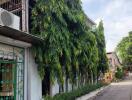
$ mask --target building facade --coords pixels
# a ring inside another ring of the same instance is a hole
[[[37,66],[35,62],[31,51],[31,47],[34,43],[34,40],[36,44],[42,40],[38,38],[29,34],[4,26],[1,26],[0,29],[0,100],[41,100],[42,96],[42,83],[38,73]],[[36,92],[37,90],[37,94]],[[21,38],[22,37],[24,38]]]
[[[121,64],[118,57],[115,52],[109,52],[108,54],[107,52],[107,56],[109,64],[109,69],[113,72],[115,72],[117,68],[117,67],[121,67]]]
[[[2,10],[0,10],[0,16],[3,21],[4,21],[2,18],[2,13],[1,13],[3,9],[8,11],[13,14],[19,16],[20,20],[19,26],[13,26],[14,28],[6,26],[7,25],[0,25],[0,100],[41,100],[42,98],[42,82],[38,73],[37,66],[37,65],[34,60],[31,50],[32,45],[36,45],[42,41],[41,39],[37,37],[30,34],[29,33],[29,7],[29,1],[27,0],[0,0],[0,8],[2,8]],[[15,27],[19,27],[19,29],[14,29]],[[8,19],[4,18],[6,20],[8,20],[10,17]],[[14,20],[10,20],[12,21],[16,20],[15,18]],[[4,17],[4,12],[3,15]]]
[[[49,94],[54,95],[58,93],[59,93],[59,86],[57,82],[57,80],[53,86],[49,82],[46,88],[46,86],[44,80],[42,81],[39,75],[38,70],[37,64],[36,64],[33,56],[31,47],[38,44],[43,41],[42,39],[33,35],[29,34],[30,19],[31,9],[35,2],[35,0],[0,0],[0,8],[4,9],[13,14],[19,16],[20,20],[19,26],[16,26],[20,28],[19,29],[15,29],[6,25],[1,25],[1,22],[0,25],[0,100],[41,100],[42,98],[43,91],[48,87]],[[93,21],[88,18],[88,22],[86,23],[89,23],[90,27],[95,24]],[[71,87],[70,83],[69,86],[68,90],[70,91],[72,87]],[[1,13],[2,9],[1,11],[0,9],[0,15]],[[7,17],[3,18],[6,19],[6,18]]]

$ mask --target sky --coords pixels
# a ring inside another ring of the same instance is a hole
[[[90,19],[97,23],[102,19],[104,24],[105,37],[106,43],[106,48],[107,52],[111,52],[115,50],[115,48],[119,42],[120,42],[123,37],[127,36],[129,31],[132,31],[132,0],[82,0],[82,6],[84,11]]]

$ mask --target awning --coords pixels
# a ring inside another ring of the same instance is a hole
[[[43,41],[43,39],[37,36],[24,32],[18,30],[5,26],[0,26],[0,35],[2,35],[13,39],[25,42],[33,44],[37,44]]]

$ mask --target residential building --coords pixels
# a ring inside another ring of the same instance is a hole
[[[0,100],[41,100],[43,92],[46,88],[49,93],[49,94],[54,95],[58,93],[59,93],[59,86],[56,81],[56,85],[52,85],[47,81],[45,82],[44,80],[42,81],[38,73],[38,69],[31,51],[31,47],[38,44],[42,41],[44,41],[42,39],[36,36],[29,34],[30,22],[31,7],[35,4],[35,0],[0,0],[0,17],[1,21],[5,24],[1,25],[0,26]],[[90,24],[90,26],[94,24],[93,21],[91,21],[88,17],[88,20]],[[71,90],[71,86],[69,83],[69,91]],[[46,86],[45,83],[49,83]],[[16,22],[13,24],[14,20]],[[1,16],[6,16],[4,17]]]
[[[86,15],[87,22],[86,23],[90,28],[97,25],[96,24],[93,20],[92,20]]]
[[[29,23],[28,25],[29,20],[29,0],[4,0],[0,0],[0,27],[0,100],[41,100],[42,98],[42,82],[37,69],[37,65],[34,60],[31,50],[32,45],[36,45],[42,41],[43,40],[33,35],[29,34]],[[33,1],[34,0],[30,0],[32,3]],[[6,11],[3,10],[8,10]],[[3,25],[1,24],[4,23]]]
[[[117,68],[117,67],[121,67],[121,64],[117,55],[115,52],[108,52],[107,55],[108,60],[109,64],[109,69],[113,72],[115,72]]]

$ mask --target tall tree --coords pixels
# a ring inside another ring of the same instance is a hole
[[[95,36],[96,34],[96,38],[98,50],[99,61],[98,68],[98,75],[100,71],[104,73],[107,69],[108,71],[108,60],[106,54],[106,48],[105,39],[104,32],[103,21],[100,21],[100,22],[97,28],[96,32]]]

